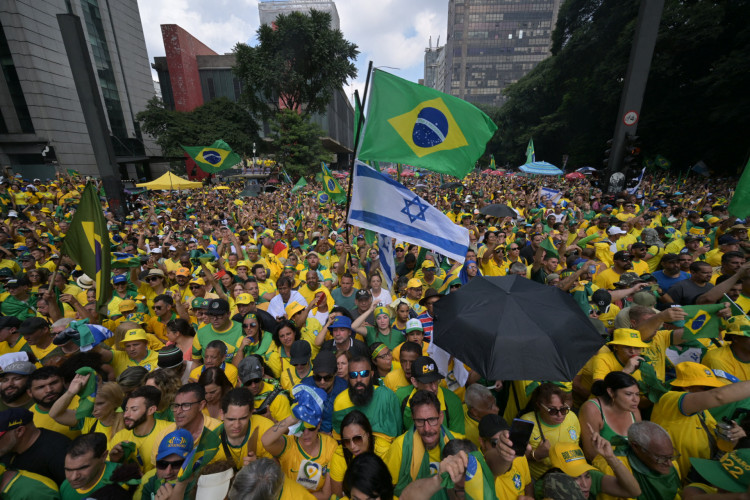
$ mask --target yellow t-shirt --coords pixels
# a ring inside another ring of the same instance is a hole
[[[390,389],[395,393],[399,388],[407,386],[412,384],[406,380],[405,374],[402,368],[397,369],[394,367],[385,377],[383,380],[385,386]]]
[[[642,356],[647,357],[654,368],[660,381],[665,381],[666,361],[666,350],[671,344],[671,330],[659,330],[650,341],[643,341],[649,344],[649,347],[642,350]]]
[[[406,460],[411,461],[411,457],[403,457],[403,442],[406,435],[406,432],[393,440],[383,459],[391,474],[394,486],[398,483],[402,460]],[[435,446],[432,450],[427,450],[430,467],[431,472],[437,471],[439,462],[441,461],[441,451],[440,446]],[[456,439],[462,439],[465,437],[462,434],[451,432]]]
[[[510,469],[502,475],[495,478],[495,492],[498,499],[508,499],[515,498],[524,494],[525,486],[531,484],[531,476],[528,462],[525,457],[517,457],[513,462]]]
[[[596,275],[594,279],[594,283],[600,288],[608,290],[612,290],[615,288],[613,284],[619,281],[621,275],[616,272],[611,268],[608,268],[601,272]]]
[[[529,443],[535,451],[542,441],[539,424],[541,425],[544,438],[550,442],[550,446],[560,443],[578,443],[581,434],[580,425],[578,418],[571,410],[565,417],[564,421],[560,424],[555,426],[551,426],[545,423],[541,417],[537,420],[533,412],[527,413],[520,418],[535,423],[529,442]],[[543,461],[537,461],[527,462],[534,480],[537,480],[553,466],[549,458],[545,458]]]
[[[166,428],[173,424],[167,421],[156,419],[154,426],[148,434],[141,436],[136,435],[134,430],[124,429],[117,432],[110,440],[108,444],[110,450],[119,443],[128,441],[135,443],[139,456],[143,463],[141,467],[143,472],[147,472],[155,467],[155,453],[151,453],[158,448],[161,440],[156,440]]]
[[[596,380],[603,380],[608,373],[615,371],[622,371],[624,365],[621,364],[614,353],[612,351],[598,354],[593,358],[592,371],[592,382]],[[640,370],[636,370],[632,375],[636,380],[642,380]]]
[[[343,446],[340,445],[336,448],[335,453],[330,462],[329,470],[331,479],[334,481],[341,483],[343,480],[347,467],[343,451]],[[374,436],[373,452],[382,459],[383,459],[391,444],[386,440],[378,436]]]
[[[662,426],[670,435],[675,449],[681,456],[676,460],[682,470],[690,470],[690,457],[706,459],[711,459],[711,449],[708,436],[701,423],[701,414],[709,431],[715,436],[716,420],[707,410],[698,414],[686,415],[682,412],[682,401],[687,392],[670,391],[663,395],[655,405],[652,412],[651,421]]]
[[[137,362],[129,358],[126,352],[114,350],[113,353],[113,357],[111,364],[115,372],[116,376],[118,376],[127,368],[133,366],[141,366],[145,368],[149,371],[153,371],[157,369],[158,353],[155,351],[148,350],[146,357],[139,362]]]
[[[158,446],[166,435],[176,430],[177,428],[176,424],[172,422],[167,422],[168,425],[160,430],[157,434],[154,442],[156,445],[150,451],[150,455],[152,463],[155,463],[158,450]],[[203,429],[200,440],[206,433],[214,431],[223,423],[219,420],[203,414]],[[195,442],[193,446],[198,446]]]
[[[309,366],[307,373],[301,377],[297,374],[295,367],[288,364],[284,362],[284,369],[282,370],[280,378],[279,377],[280,384],[284,389],[290,392],[295,385],[299,384],[302,379],[308,376],[312,375],[312,370]]]
[[[270,405],[270,412],[273,419],[278,422],[291,415],[291,407],[288,399],[282,392],[275,397]],[[266,382],[263,382],[263,387],[261,390],[260,394],[270,392],[274,389],[272,385]],[[254,401],[254,408],[256,409],[261,406],[265,398],[261,398]]]
[[[463,409],[464,411],[465,437],[473,443],[479,448],[480,444],[478,429],[478,421],[468,414],[468,409],[464,403]]]
[[[222,364],[223,370],[233,387],[237,387],[238,377],[238,369],[232,364],[226,362]],[[189,377],[192,380],[196,381],[199,379],[205,368],[205,365],[200,365],[191,371]]]
[[[282,436],[284,440],[284,447],[280,454],[276,457],[287,477],[295,481],[309,491],[320,491],[324,486],[330,462],[334,455],[337,445],[336,441],[328,435],[319,433],[319,448],[316,455],[308,455],[301,447],[296,437],[290,436]]]
[[[650,272],[649,265],[647,261],[641,260],[637,261],[631,260],[633,267],[632,271],[639,275],[645,274]]]
[[[252,415],[247,433],[241,445],[238,447],[231,445],[227,440],[226,445],[231,457],[226,457],[225,449],[224,445],[220,445],[217,453],[211,462],[216,461],[223,460],[228,458],[233,461],[238,469],[243,468],[243,459],[248,453],[248,442],[249,438],[257,428],[257,438],[254,452],[258,458],[266,457],[267,458],[274,458],[262,445],[261,439],[265,432],[275,424],[272,421],[259,415]],[[216,433],[221,436],[223,429],[223,425],[216,429]]]
[[[709,350],[703,357],[702,363],[712,369],[719,369],[731,374],[744,381],[750,380],[750,363],[741,361],[735,357],[729,345],[718,348]]]
[[[65,425],[59,423],[52,418],[47,411],[42,410],[36,403],[29,409],[33,414],[33,422],[37,428],[43,428],[60,433],[72,439],[74,439],[81,434],[81,430],[72,429]],[[79,400],[78,396],[75,396],[71,402],[68,408],[74,410],[78,408]]]

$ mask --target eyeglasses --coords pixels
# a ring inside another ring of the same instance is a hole
[[[184,464],[185,460],[181,460],[170,461],[166,460],[156,460],[156,469],[164,470],[170,467],[173,469],[179,469]]]
[[[304,367],[308,365],[308,363],[292,363],[292,366],[299,367],[301,366]]]
[[[375,359],[379,359],[392,358],[393,356],[391,351],[387,351],[389,352],[386,352],[375,357],[377,358]]]
[[[668,456],[660,455],[655,454],[646,448],[637,443],[632,443],[630,444],[636,446],[648,455],[656,464],[663,465],[667,465],[681,457],[681,454],[675,451],[674,451],[673,455]]]
[[[554,416],[559,415],[557,414],[564,416],[568,414],[570,410],[569,406],[564,406],[560,408],[556,408],[552,407],[552,408],[547,407],[543,404],[540,403],[540,406],[545,409],[548,413],[549,415]]]
[[[428,423],[430,427],[434,427],[438,424],[439,416],[435,417],[423,418],[414,418],[413,421],[416,427],[420,428],[425,427]]]
[[[349,438],[343,438],[342,436],[341,443],[344,446],[349,447],[353,444],[359,447],[363,446],[364,442],[364,435],[356,435]]]
[[[510,247],[511,252],[512,251],[517,250],[519,250],[519,247]]]
[[[255,379],[251,379],[246,382],[245,385],[254,385],[258,384],[262,382],[262,378],[253,378]]]
[[[153,308],[156,312],[156,310],[161,310],[165,308],[162,306],[155,306],[157,305],[153,306]]]
[[[159,276],[151,276],[146,278],[146,281],[149,282],[155,281],[161,279],[161,277]]]
[[[190,285],[189,287],[191,290],[198,289],[202,287],[201,285]]]
[[[243,325],[243,326],[245,329],[255,327],[257,326],[257,323],[253,322],[254,323],[244,324]]]
[[[353,380],[359,378],[365,378],[369,376],[370,374],[370,370],[366,370],[354,371],[349,372],[349,378]]]
[[[185,411],[189,411],[192,407],[192,406],[200,403],[202,401],[198,401],[194,402],[174,403],[172,403],[171,407],[173,411],[180,410]]]
[[[324,381],[329,382],[334,379],[334,375],[333,374],[325,375],[320,375],[314,374],[313,377],[314,381],[319,382]]]

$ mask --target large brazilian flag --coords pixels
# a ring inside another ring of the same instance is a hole
[[[232,151],[231,147],[227,143],[222,140],[217,140],[212,145],[204,147],[200,146],[188,147],[190,146],[181,146],[204,172],[211,174],[230,168],[243,161],[240,156]]]

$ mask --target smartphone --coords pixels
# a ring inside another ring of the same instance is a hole
[[[517,457],[524,456],[535,424],[531,421],[516,418],[513,421],[510,431],[509,439],[513,444],[513,449]]]

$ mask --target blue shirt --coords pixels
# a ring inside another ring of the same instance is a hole
[[[681,270],[679,276],[675,277],[669,277],[664,274],[663,270],[659,270],[652,274],[657,281],[658,285],[665,294],[672,285],[678,282],[689,278],[690,274]]]
[[[331,391],[327,394],[327,398],[324,403],[321,426],[320,431],[324,433],[332,433],[332,421],[334,401],[338,395],[349,387],[349,385],[347,381],[337,376],[334,376],[334,382]],[[315,388],[316,386],[312,376],[308,376],[301,380],[300,383],[309,387]]]

